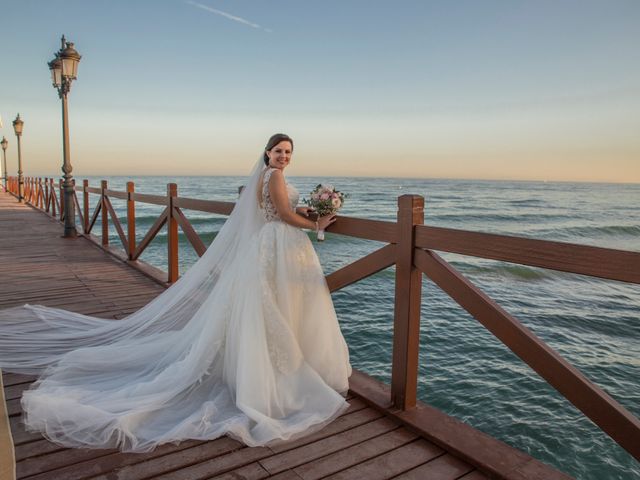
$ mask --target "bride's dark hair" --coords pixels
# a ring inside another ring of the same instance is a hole
[[[269,166],[269,159],[266,152],[269,151],[282,141],[286,141],[290,142],[293,150],[293,141],[288,135],[281,133],[277,133],[270,137],[265,148],[265,151],[263,155],[263,158],[265,165]]]

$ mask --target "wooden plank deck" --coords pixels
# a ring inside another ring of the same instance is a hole
[[[453,425],[444,435],[426,435],[423,427],[413,428],[384,406],[384,388],[364,374],[355,371],[347,398],[351,406],[344,414],[322,430],[309,436],[273,447],[247,447],[227,436],[206,442],[194,441],[163,445],[145,454],[122,453],[112,450],[66,449],[50,442],[37,433],[26,432],[21,422],[20,396],[33,380],[31,376],[3,373],[7,409],[15,446],[17,478],[42,479],[211,479],[324,479],[449,479],[480,480],[488,478],[539,479],[565,479],[570,478],[515,450],[440,413],[429,410],[435,422]],[[72,240],[61,238],[62,228],[60,223],[26,205],[18,204],[14,197],[0,192],[0,308],[28,303],[49,305],[107,318],[121,318],[134,311],[163,291],[164,287],[123,263],[82,237]],[[473,459],[473,453],[457,447],[466,443],[482,445],[476,452],[492,452],[496,460]],[[446,436],[459,431],[475,433],[461,442]],[[493,460],[499,465],[482,473],[475,465],[491,464]],[[511,474],[497,475],[496,470],[506,463]],[[504,462],[505,451],[512,462]]]

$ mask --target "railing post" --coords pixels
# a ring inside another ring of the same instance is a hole
[[[37,181],[38,183],[38,187],[37,191],[38,191],[37,195],[38,201],[37,200],[38,206],[38,207],[43,208],[44,197],[42,183],[42,178],[38,177]]]
[[[88,233],[90,217],[89,219],[89,200],[88,183],[88,179],[83,179],[83,216],[84,222],[83,229],[85,234]]]
[[[126,186],[127,198],[127,234],[129,254],[129,260],[133,260],[133,256],[136,248],[136,236],[135,213],[135,206],[134,195],[135,189],[134,182],[127,182]]]
[[[45,210],[48,214],[50,210],[49,184],[48,180],[45,176],[44,182],[45,196]]]
[[[108,185],[106,180],[101,180],[101,196],[100,200],[101,204],[101,212],[102,234],[102,245],[106,247],[109,243],[108,215],[108,212],[106,202],[106,196],[105,192],[107,189]]]
[[[413,265],[413,254],[415,246],[415,225],[424,223],[424,198],[417,195],[403,195],[398,198],[398,237],[396,269],[392,371],[391,386],[391,400],[395,407],[402,410],[414,407],[416,403],[418,368],[418,360],[420,333],[420,316],[422,273]]]
[[[75,177],[72,181],[72,190],[73,196],[72,194],[72,199],[74,203],[74,210],[77,206],[78,210],[80,208],[78,204],[77,197],[76,188],[76,184]],[[74,223],[75,221],[75,214],[74,216]]]
[[[56,202],[54,197],[55,193],[55,189],[54,182],[53,178],[49,178],[49,183],[50,193],[49,191],[51,206],[51,216],[55,218],[57,213],[56,212]]]
[[[173,283],[178,280],[179,273],[178,262],[178,224],[173,214],[174,200],[177,195],[177,184],[173,183],[169,183],[167,186],[167,196],[168,216],[167,220],[168,242],[168,282]]]
[[[59,200],[60,207],[59,216],[60,220],[62,220],[64,216],[64,193],[62,179],[58,179]]]

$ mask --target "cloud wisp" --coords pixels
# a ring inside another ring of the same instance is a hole
[[[254,28],[263,30],[269,33],[272,33],[272,30],[261,26],[257,24],[245,19],[228,13],[191,0],[186,0],[185,3],[212,13],[222,16],[226,18],[234,21]]]

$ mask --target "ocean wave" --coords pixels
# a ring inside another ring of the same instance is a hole
[[[517,199],[509,200],[508,203],[512,205],[525,206],[536,206],[545,205],[545,207],[548,203],[547,201],[538,199],[534,199],[530,198],[531,199]]]
[[[548,212],[542,211],[534,213],[524,213],[516,211],[511,212],[507,211],[502,213],[493,213],[489,211],[473,213],[460,210],[459,212],[443,213],[438,213],[426,212],[425,218],[425,222],[431,224],[439,220],[466,223],[472,221],[481,221],[486,223],[497,222],[510,222],[521,227],[522,223],[533,222],[539,223],[542,222],[571,220],[573,218],[569,215],[559,214],[550,215]]]
[[[478,274],[505,277],[511,277],[520,280],[526,281],[545,280],[555,278],[564,275],[563,273],[515,264],[503,264],[483,265],[473,264],[457,261],[448,262],[461,272],[472,275]]]
[[[607,236],[617,236],[621,235],[628,236],[640,236],[640,225],[602,225],[600,226],[590,226],[568,227],[560,229],[556,229],[553,231],[564,233],[570,235],[582,237]]]

